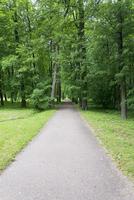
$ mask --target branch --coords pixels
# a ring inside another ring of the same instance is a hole
[[[64,16],[65,17],[66,17],[69,11],[70,7],[70,0],[64,0],[64,2],[66,10]]]
[[[77,13],[75,17],[75,12],[73,12],[73,17],[75,25],[77,28],[79,27],[76,21],[77,21]]]
[[[95,0],[95,4],[99,4],[101,1],[102,0]]]

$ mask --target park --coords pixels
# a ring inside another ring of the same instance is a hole
[[[134,0],[35,0],[1,0],[0,7],[0,200],[134,200],[134,195],[134,13]]]

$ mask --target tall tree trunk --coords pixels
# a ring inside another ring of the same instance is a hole
[[[127,110],[126,97],[126,84],[125,79],[121,84],[121,89],[120,87],[121,91],[121,118],[123,119],[127,119]]]
[[[54,70],[53,68],[53,73],[52,86],[51,95],[51,99],[53,102],[55,95],[55,90],[56,82],[57,70],[57,66],[56,62],[53,66]]]
[[[81,101],[82,105],[81,105],[83,110],[86,110],[88,106],[87,99],[87,82],[86,78],[87,72],[87,68],[85,62],[86,58],[86,54],[85,39],[85,18],[84,14],[85,16],[84,6],[84,2],[83,0],[79,0],[78,3],[79,20],[78,27],[78,32],[79,48],[80,65],[81,75]]]
[[[33,75],[36,75],[37,73],[36,69],[35,54],[33,48],[33,46],[31,42],[32,38],[32,34],[31,21],[29,15],[29,3],[27,0],[26,4],[27,18],[28,27],[29,33],[29,40],[28,41],[29,45],[32,49],[32,59],[33,57],[32,63],[34,71],[33,70]],[[36,84],[37,83],[33,80],[32,84],[33,88],[34,90],[34,88]]]
[[[16,0],[14,0],[14,4],[15,8],[14,17],[15,26],[14,33],[15,37],[16,49],[18,46],[20,41],[18,29],[18,16],[16,8]],[[26,103],[25,88],[24,79],[25,78],[21,77],[20,82],[20,86],[21,100],[21,107],[26,107]],[[22,73],[21,76],[23,76]]]
[[[118,15],[117,13],[118,27],[117,36],[118,36],[117,40],[118,50],[118,55],[119,69],[119,73],[122,73],[122,70],[124,66],[123,55],[123,24],[124,20],[123,18],[122,9],[121,0],[118,0]],[[120,81],[120,90],[121,104],[120,102],[121,110],[121,118],[123,119],[127,119],[127,102],[126,95],[127,97],[126,84],[126,80],[125,75],[122,74],[122,77]]]
[[[57,98],[57,101],[60,102],[61,102],[61,85],[60,74],[60,70],[59,61],[57,57],[59,54],[59,45],[57,44],[53,44],[53,47],[52,44],[51,42],[51,50],[52,52],[54,47],[55,54],[56,52],[56,57],[54,61],[52,59],[50,64],[53,69],[52,85],[51,95],[51,99],[52,103],[55,97],[56,94]]]

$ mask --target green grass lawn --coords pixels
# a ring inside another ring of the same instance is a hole
[[[13,108],[9,106],[10,107],[0,108],[0,171],[4,169],[10,162],[14,160],[15,156],[20,150],[24,148],[24,147],[39,131],[43,126],[50,118],[54,114],[55,110],[51,110],[40,112],[38,112],[32,109],[21,109],[16,107],[16,106]]]
[[[130,116],[127,121],[125,121],[121,120],[119,112],[106,110],[96,109],[92,109],[89,111],[81,111],[81,113],[84,117],[94,129],[97,136],[101,141],[101,142],[116,161],[117,161],[118,165],[124,173],[124,174],[134,178],[134,117]]]

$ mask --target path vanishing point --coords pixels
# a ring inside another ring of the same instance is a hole
[[[132,185],[124,175],[120,172],[101,146],[91,131],[86,122],[82,120],[78,112],[72,106],[67,104],[57,111],[53,117],[42,130],[39,135],[34,138],[32,142],[17,156],[15,161],[0,175],[0,200],[134,200],[134,189]]]

